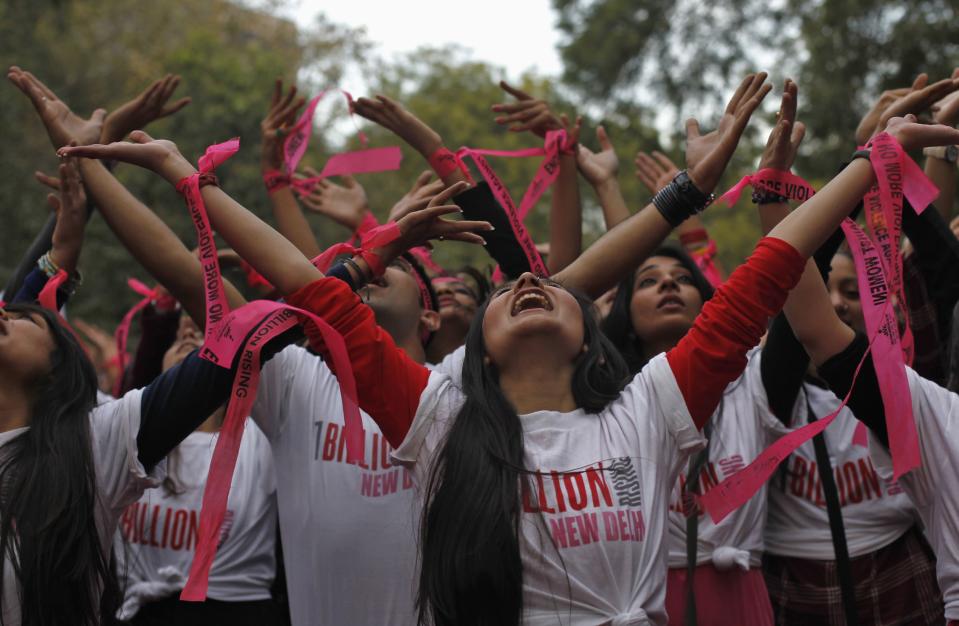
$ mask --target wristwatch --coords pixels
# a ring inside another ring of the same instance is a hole
[[[943,146],[927,147],[923,149],[923,153],[925,156],[935,158],[954,164],[959,160],[959,148],[955,145],[950,145],[948,146]]]

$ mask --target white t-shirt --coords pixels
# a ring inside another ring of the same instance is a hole
[[[823,433],[829,455],[842,513],[849,554],[853,558],[865,555],[887,546],[899,538],[916,523],[916,512],[907,495],[890,477],[883,479],[877,473],[867,448],[853,443],[854,434],[859,422],[848,408],[844,407],[834,421]],[[835,560],[835,554],[813,441],[809,440],[797,449],[770,480],[769,509],[766,530],[766,549],[769,554],[815,560]],[[792,416],[792,425],[799,427],[809,423],[807,401],[817,419],[825,418],[841,403],[832,392],[812,384],[802,384]]]
[[[124,509],[139,498],[145,489],[158,485],[164,476],[165,461],[161,461],[148,475],[138,458],[136,439],[140,424],[141,390],[127,392],[122,398],[99,405],[90,412],[91,440],[98,498],[95,510],[95,520],[104,554],[108,554],[118,521]],[[8,626],[19,626],[21,621],[17,582],[9,560],[4,559],[3,599],[3,625]],[[22,428],[0,433],[0,446],[4,445],[29,428]]]
[[[172,494],[162,487],[145,492],[138,501],[126,508],[120,520],[116,544],[117,571],[125,597],[120,619],[130,619],[144,603],[177,594],[186,582],[196,547],[203,494],[217,437],[217,433],[193,432],[168,457],[168,471],[182,493]],[[208,597],[220,601],[235,602],[265,600],[271,597],[270,588],[275,578],[276,490],[270,444],[251,420],[247,420],[240,447],[216,554],[209,576]]]
[[[700,474],[700,485],[697,493],[701,494],[748,465],[779,436],[789,431],[768,410],[768,401],[760,372],[761,350],[757,348],[751,352],[745,372],[725,390],[722,402],[712,417],[708,459]],[[743,569],[760,566],[764,546],[763,531],[767,511],[766,484],[752,498],[716,525],[704,511],[699,512],[697,540],[697,564],[712,562],[717,569],[725,570],[735,565]],[[687,566],[686,543],[687,539],[685,510],[690,511],[691,499],[684,495],[688,464],[681,468],[680,477],[673,490],[670,506],[669,568],[683,568]]]
[[[413,482],[409,471],[390,462],[390,447],[373,420],[362,412],[366,441],[366,467],[346,464],[343,411],[338,381],[322,359],[297,346],[289,346],[265,365],[252,415],[271,441],[277,478],[277,498],[292,623],[296,626],[370,626],[415,624],[413,608],[418,510],[414,508]]]
[[[899,484],[914,503],[925,526],[926,535],[936,556],[936,570],[945,605],[946,620],[959,620],[959,482],[957,478],[959,459],[959,396],[922,377],[907,366],[907,372],[915,421],[920,443],[921,466],[900,478]],[[870,431],[870,451],[879,475],[889,479],[893,475],[892,460],[888,452]]]
[[[527,469],[540,471],[524,503],[521,518],[521,556],[523,564],[524,624],[531,626],[557,625],[665,624],[666,556],[667,515],[670,492],[690,451],[700,448],[704,441],[695,427],[665,356],[660,354],[635,376],[618,398],[597,415],[579,410],[567,413],[541,411],[521,416]],[[394,456],[411,467],[417,483],[423,485],[451,424],[466,400],[457,373],[461,356],[445,362],[432,372],[409,433]]]

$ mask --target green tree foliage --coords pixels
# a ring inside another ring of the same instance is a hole
[[[932,80],[948,77],[959,62],[959,6],[952,0],[814,0],[807,2],[728,0],[704,3],[693,0],[552,0],[564,38],[561,51],[565,69],[563,79],[585,102],[632,101],[647,111],[676,122],[716,110],[744,73],[762,68],[768,71],[776,85],[789,75],[800,83],[800,119],[807,124],[806,139],[797,162],[797,171],[816,184],[829,179],[854,147],[853,133],[860,118],[884,89],[908,86],[919,72],[928,72]],[[727,265],[738,263],[751,248],[759,229],[747,199],[737,209],[711,208],[704,217]],[[762,133],[772,121],[771,115],[756,113],[752,133],[744,139],[721,187],[753,168],[764,139]],[[774,110],[777,94],[772,93],[763,109]],[[671,137],[674,147],[682,143],[678,132]]]
[[[363,46],[357,34],[322,20],[307,32],[299,32],[291,22],[221,0],[200,3],[178,0],[156,3],[127,0],[75,0],[71,2],[0,3],[0,62],[5,67],[16,64],[35,72],[75,110],[85,114],[97,107],[113,108],[140,92],[153,80],[171,71],[183,77],[177,96],[190,95],[194,102],[179,114],[150,126],[153,134],[174,139],[187,157],[196,158],[207,145],[239,135],[244,149],[220,172],[225,186],[243,203],[259,211],[266,200],[259,174],[259,122],[268,104],[274,78],[293,79],[301,68],[309,67],[318,80],[336,82],[347,58]],[[6,135],[0,153],[4,176],[0,194],[5,219],[0,234],[0,274],[7,276],[48,215],[44,198],[48,190],[33,181],[33,170],[53,171],[58,161],[29,102],[8,84],[0,101],[0,116]],[[86,282],[71,307],[75,314],[111,325],[136,298],[125,286],[127,276],[147,277],[117,242],[101,220],[93,216],[81,262]],[[181,198],[159,177],[129,166],[119,166],[116,174],[147,204],[156,210],[191,247],[195,238]]]

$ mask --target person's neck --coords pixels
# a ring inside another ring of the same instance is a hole
[[[543,358],[542,354],[538,355],[533,351],[516,350],[517,357],[510,364],[509,369],[500,369],[499,382],[502,392],[511,403],[519,415],[540,411],[570,412],[578,408],[572,393],[572,376],[574,369],[572,362],[561,366],[562,359]],[[524,358],[523,354],[530,355]]]
[[[426,352],[427,360],[431,363],[435,364],[439,363],[448,355],[456,350],[464,344],[468,328],[461,328],[452,324],[448,324],[444,321],[438,330],[433,334]]]
[[[651,359],[661,353],[667,352],[676,346],[689,330],[687,329],[671,333],[667,333],[662,336],[651,339],[644,342],[644,355],[647,360]]]
[[[419,336],[415,332],[401,337],[393,336],[394,342],[400,349],[404,351],[411,360],[421,365],[426,364],[426,353]]]
[[[15,429],[30,426],[31,402],[17,380],[8,382],[0,382],[0,432],[5,432]]]

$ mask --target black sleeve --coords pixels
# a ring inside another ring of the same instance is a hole
[[[198,351],[194,351],[178,365],[161,374],[142,391],[140,425],[137,436],[138,458],[149,471],[228,399],[237,365],[236,361],[231,369],[221,367],[200,358]],[[298,326],[276,337],[265,345],[261,353],[261,366],[280,350],[302,336]]]
[[[864,361],[849,401],[848,406],[855,416],[867,426],[888,449],[888,436],[883,403],[871,353]],[[819,375],[824,379],[837,397],[844,398],[852,386],[854,373],[859,362],[868,347],[868,341],[865,335],[857,333],[855,339],[843,350],[829,359],[818,368]]]
[[[762,352],[760,367],[761,377],[771,411],[780,421],[789,427],[794,405],[808,368],[810,360],[803,346],[796,338],[784,314],[780,312],[772,321]],[[813,257],[824,282],[828,281],[832,259],[844,239],[842,229],[838,229],[818,250]]]
[[[494,196],[487,182],[481,182],[475,186],[453,197],[453,201],[462,209],[464,218],[468,220],[487,221],[494,227],[493,231],[484,232],[483,237],[486,241],[485,247],[488,253],[499,265],[504,274],[511,278],[516,278],[525,272],[530,271],[529,261],[520,244],[515,237],[514,232],[506,213]]]
[[[936,310],[939,336],[946,339],[951,329],[952,312],[959,298],[959,241],[952,232],[945,220],[934,206],[930,206],[920,215],[916,215],[909,203],[904,201],[903,214],[903,231],[912,243],[927,292]]]

